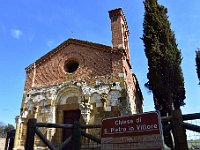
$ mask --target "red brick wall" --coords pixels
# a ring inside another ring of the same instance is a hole
[[[41,87],[51,85],[56,83],[60,83],[66,81],[66,77],[65,73],[64,68],[65,61],[72,58],[73,59],[79,62],[79,67],[73,74],[73,79],[75,80],[82,79],[88,81],[95,77],[96,76],[102,76],[109,75],[113,74],[113,76],[117,77],[119,73],[123,71],[122,53],[111,52],[111,50],[106,50],[96,49],[92,47],[89,47],[78,45],[71,44],[66,47],[55,54],[49,59],[36,66],[36,70],[35,77],[34,79],[34,69],[27,71],[26,81],[25,86],[25,90],[31,89],[34,81],[34,86]]]
[[[124,40],[122,27],[121,20],[122,22],[121,16],[118,16],[116,21],[111,21],[112,38],[112,41],[113,47],[118,47],[119,44],[123,44],[124,46],[124,43],[123,38]]]
[[[119,73],[122,73],[123,71],[123,54],[119,53],[112,53],[112,59],[111,57],[112,63],[113,76],[118,77]]]
[[[126,83],[129,84],[133,84],[132,70],[130,68],[126,59],[124,57],[123,63],[123,67],[125,68],[123,68],[126,75],[125,78]]]

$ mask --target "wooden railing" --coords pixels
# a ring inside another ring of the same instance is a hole
[[[101,128],[101,125],[83,125],[78,122],[74,122],[74,124],[62,124],[42,123],[37,123],[37,119],[32,118],[28,120],[27,136],[25,146],[25,150],[33,150],[34,146],[34,137],[36,133],[38,136],[50,150],[62,150],[71,141],[74,146],[74,150],[80,150],[81,148],[81,138],[83,137],[89,139],[89,140],[97,143],[98,145],[99,143],[98,148],[100,148],[101,140],[101,139],[84,131],[84,130],[89,129],[94,129]],[[52,128],[66,128],[73,129],[73,132],[71,136],[66,139],[65,140],[65,141],[56,147],[43,135],[39,128],[41,127]],[[164,133],[169,133],[173,128],[175,124],[173,122],[176,118],[175,119],[173,116],[163,117],[162,116],[163,132]],[[183,128],[189,130],[193,131],[198,132],[200,133],[200,126],[191,124],[189,123],[182,122],[182,124]],[[183,121],[188,120],[200,119],[200,113],[195,113],[197,114],[191,114],[183,115],[181,116]],[[175,143],[171,143],[171,144],[173,148]],[[178,140],[174,138],[174,141]],[[88,145],[91,143],[90,141]],[[88,147],[85,149],[89,149]]]
[[[101,139],[89,134],[82,130],[80,129],[88,129],[101,128],[101,125],[82,125],[78,122],[74,122],[74,124],[61,124],[43,123],[37,123],[37,121],[35,118],[31,118],[28,122],[27,134],[25,146],[25,150],[33,150],[34,148],[34,140],[35,134],[38,135],[38,136],[50,150],[63,150],[66,145],[70,142],[72,142],[74,149],[75,150],[80,150],[81,148],[81,136],[82,136],[91,140],[99,144],[101,143]],[[69,137],[62,143],[56,147],[47,139],[39,129],[40,127],[53,128],[63,128],[73,129],[73,134]]]

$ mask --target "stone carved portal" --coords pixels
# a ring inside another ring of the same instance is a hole
[[[68,111],[79,110],[79,105],[81,102],[82,98],[80,88],[73,86],[67,87],[69,86],[61,88],[57,93],[56,100],[56,123],[62,124],[67,122],[65,122],[66,119],[64,114]],[[54,144],[57,144],[63,141],[63,129],[56,129],[55,141],[56,143]]]

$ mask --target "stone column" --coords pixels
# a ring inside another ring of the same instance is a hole
[[[56,119],[55,121],[56,115],[56,109],[55,105],[52,104],[50,107],[50,112],[49,110],[48,118],[47,122],[50,123],[56,123]],[[50,142],[52,140],[52,136],[55,134],[56,130],[55,128],[47,128],[47,138]]]
[[[38,119],[37,118],[38,114],[39,106],[35,106],[34,109],[34,118]]]
[[[15,134],[14,145],[13,150],[17,150],[17,149],[19,146],[19,141],[20,141],[19,137],[21,133],[20,132],[20,125],[22,121],[21,122],[21,117],[20,116],[16,116],[15,120],[16,124],[16,130]]]

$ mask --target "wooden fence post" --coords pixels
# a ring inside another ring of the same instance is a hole
[[[187,139],[186,135],[185,131],[186,132],[184,128],[183,127],[183,120],[182,116],[181,111],[180,109],[175,109],[177,110],[173,110],[172,113],[172,126],[174,127],[172,127],[174,139],[175,141],[175,150],[188,150]]]
[[[7,150],[8,146],[9,136],[7,131],[5,146],[5,149],[3,150]]]
[[[80,150],[81,146],[80,142],[81,143],[80,139],[81,141],[81,126],[79,122],[74,122],[74,126],[73,135],[72,139],[73,143],[74,150]]]
[[[33,118],[32,118],[28,120],[27,127],[27,134],[26,139],[25,150],[33,150],[34,146],[34,139],[36,128],[37,119]]]

